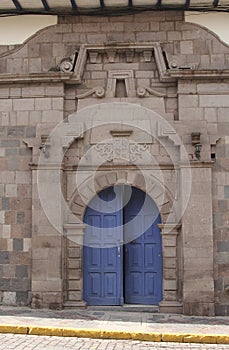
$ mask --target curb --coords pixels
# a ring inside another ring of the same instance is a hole
[[[136,340],[158,342],[167,342],[190,343],[222,344],[229,344],[229,335],[197,334],[168,333],[150,332],[138,332],[114,331],[95,329],[87,329],[65,328],[52,327],[32,326],[0,325],[0,333],[9,333],[18,334],[37,335],[48,336],[69,337],[90,338],[107,339],[114,339],[125,340],[129,339]]]

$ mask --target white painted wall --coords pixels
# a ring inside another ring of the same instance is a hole
[[[197,23],[198,24],[204,26],[208,28],[219,36],[221,40],[229,44],[229,13],[210,12],[206,13],[194,12],[186,12],[186,14],[185,18],[187,22]]]
[[[38,15],[34,16],[30,15],[26,15],[22,16],[0,17],[0,45],[8,44],[18,44],[24,42],[26,39],[39,30],[47,26],[56,24],[57,20],[56,16],[52,16]],[[208,13],[192,12],[186,12],[186,21],[199,24],[208,28],[213,31],[224,41],[229,44],[229,13],[222,13],[212,12]]]
[[[20,16],[0,17],[0,45],[6,45],[23,43],[26,39],[35,33],[39,30],[48,26],[56,24],[57,20],[57,16],[35,15],[22,15]]]

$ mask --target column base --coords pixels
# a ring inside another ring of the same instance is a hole
[[[214,302],[197,302],[185,301],[184,304],[184,313],[185,315],[194,316],[215,316],[215,307]]]
[[[82,301],[67,301],[63,304],[63,308],[86,308],[87,305],[86,302]]]
[[[162,313],[180,314],[183,314],[183,305],[181,303],[174,301],[162,301],[159,305],[159,312]]]

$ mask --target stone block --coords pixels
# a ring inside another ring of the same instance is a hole
[[[168,41],[180,41],[182,38],[182,33],[179,31],[170,31],[167,33],[168,39]]]
[[[224,187],[224,197],[225,199],[229,199],[229,185],[225,186]]]
[[[24,278],[28,277],[28,266],[26,265],[17,265],[16,268],[15,272],[15,276],[18,278]]]
[[[124,23],[120,22],[115,22],[117,23],[105,23],[102,25],[101,26],[101,31],[104,32],[110,33],[117,32],[123,32],[124,30]],[[91,31],[94,32],[97,30],[95,29],[93,29],[93,25],[91,25]],[[134,29],[132,30],[128,29],[132,32],[134,31]],[[129,30],[125,27],[127,31]],[[130,25],[131,27],[131,24]]]
[[[9,252],[7,251],[0,251],[0,264],[9,264],[10,260],[9,262]]]
[[[32,290],[34,293],[39,292],[62,292],[62,282],[60,279],[46,280],[37,280],[33,279],[32,282]]]
[[[17,291],[29,291],[30,289],[30,280],[26,278],[12,278],[11,283],[11,290],[16,292]]]
[[[16,118],[17,122],[17,125],[28,125],[29,123],[29,112],[27,111],[18,111],[17,114]]]
[[[18,157],[11,157],[9,158],[8,158],[7,162],[8,166],[8,170],[13,171],[19,170],[20,159],[19,161]]]
[[[79,280],[81,277],[81,270],[77,269],[69,269],[68,272],[68,276],[69,280]]]
[[[163,274],[164,279],[169,280],[176,280],[177,276],[177,272],[176,269],[165,269],[163,270],[164,276]]]
[[[23,251],[23,239],[19,238],[14,238],[13,241],[13,250],[19,251]]]
[[[107,39],[107,38],[106,34],[87,34],[87,42],[90,44],[99,43],[103,42],[101,43],[105,43]]]
[[[52,99],[50,98],[35,98],[35,110],[39,110],[43,111],[44,110],[48,110],[52,109]]]
[[[9,291],[10,289],[10,281],[12,281],[8,278],[1,278],[0,281],[0,290],[3,291]]]
[[[204,119],[204,109],[202,108],[194,108],[190,107],[190,108],[185,107],[187,108],[180,107],[179,110],[179,120],[184,120],[191,121],[189,120],[195,121],[199,121]]]
[[[214,99],[212,95],[200,95],[199,97],[200,107],[229,107],[229,99],[225,96],[227,95],[214,95]]]
[[[30,171],[16,171],[16,183],[19,184],[27,184],[31,183],[31,175]]]
[[[0,102],[0,108],[1,112],[7,112],[12,110],[13,104],[12,100],[10,99],[1,99]]]
[[[60,304],[62,301],[62,297],[60,293],[55,293],[49,292],[51,293],[43,293],[43,302],[46,304],[51,304],[55,303]]]
[[[2,197],[1,203],[2,201],[1,205],[2,203],[2,210],[10,210],[10,198],[8,197]]]
[[[2,225],[2,237],[5,238],[10,238],[11,232],[11,225]]]
[[[215,314],[215,312],[214,303],[210,303],[192,302],[184,302],[183,305],[184,314],[188,315],[203,316],[214,316]]]
[[[69,301],[81,301],[82,297],[81,291],[79,292],[73,291],[75,292],[71,291],[68,293]]]
[[[20,145],[20,140],[13,140],[7,139],[9,140],[1,140],[1,146],[4,147],[19,147]]]
[[[179,98],[179,107],[184,108],[191,108],[198,107],[198,103],[199,99],[198,95],[180,95]]]
[[[5,292],[4,293],[3,299],[2,301],[3,305],[11,306],[15,306],[16,304],[16,292],[12,292],[9,291]]]
[[[29,138],[35,137],[36,135],[36,127],[34,126],[30,126],[26,128],[26,134],[25,136]]]
[[[177,265],[177,261],[175,257],[174,258],[170,258],[164,257],[164,254],[163,257],[163,264],[164,268],[176,268]]]
[[[12,137],[23,137],[25,133],[25,129],[24,126],[15,126],[13,127],[8,127],[7,130],[7,136]]]
[[[177,248],[175,247],[166,247],[163,251],[163,257],[166,258],[175,258],[177,254],[176,251]]]
[[[74,259],[68,259],[68,265],[69,269],[79,269],[80,267],[80,260]]]
[[[13,184],[7,184],[6,186],[5,195],[8,197],[16,197],[17,195],[17,185]]]
[[[30,98],[24,99],[14,99],[13,102],[13,110],[16,111],[33,111],[35,106],[34,99]]]
[[[80,258],[81,256],[81,252],[80,248],[69,248],[68,250],[68,254],[69,258]]]
[[[28,305],[29,303],[29,296],[27,291],[17,291],[16,294],[16,301],[17,305]]]
[[[177,289],[177,280],[163,280],[163,289],[165,290],[176,291]]]
[[[68,289],[72,291],[80,290],[81,288],[81,281],[79,280],[69,280],[68,285]]]

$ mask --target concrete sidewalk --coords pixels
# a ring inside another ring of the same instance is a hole
[[[111,311],[96,310],[95,308],[82,309],[50,310],[34,310],[24,307],[0,307],[0,333],[15,333],[41,335],[72,336],[90,338],[134,339],[137,340],[203,343],[213,343],[229,344],[229,317],[200,317],[139,312],[119,311],[115,310]]]

